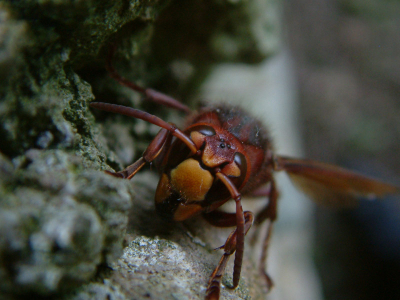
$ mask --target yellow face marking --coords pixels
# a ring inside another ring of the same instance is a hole
[[[226,175],[235,177],[239,177],[241,173],[240,169],[235,162],[233,162],[231,163],[226,165],[222,170],[222,172]]]
[[[203,152],[202,158],[202,162],[207,166],[211,168],[218,166],[225,162],[226,162],[226,158],[224,156],[218,155],[214,149],[208,144],[207,143]]]
[[[172,188],[184,197],[188,201],[199,201],[204,200],[206,194],[211,187],[214,179],[210,172],[202,168],[197,160],[190,158],[184,161],[178,165],[175,169],[171,171],[171,184]]]
[[[155,199],[156,203],[161,203],[171,195],[171,189],[168,177],[166,174],[162,174],[162,175],[158,184],[155,195]]]
[[[202,146],[205,140],[205,135],[204,135],[197,131],[194,131],[190,133],[190,137],[195,144],[198,149]]]

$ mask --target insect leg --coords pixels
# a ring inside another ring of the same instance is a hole
[[[255,221],[255,225],[258,225],[265,221],[267,222],[267,230],[266,234],[264,238],[260,261],[260,271],[264,276],[267,283],[267,290],[269,291],[273,286],[273,282],[269,275],[267,274],[266,269],[266,263],[268,251],[273,224],[276,219],[277,215],[277,207],[278,191],[277,191],[275,182],[272,178],[268,197],[269,199],[267,206],[256,215]]]
[[[234,264],[233,281],[233,288],[237,287],[240,277],[242,263],[244,250],[244,238],[245,234],[244,221],[244,216],[242,207],[241,202],[241,195],[235,186],[229,178],[229,177],[224,174],[220,172],[217,172],[216,175],[227,188],[229,191],[236,204],[236,247]]]
[[[246,197],[269,197],[271,190],[271,184],[269,181],[269,184],[265,186],[260,187],[252,191],[247,194],[246,193]]]
[[[219,248],[224,248],[224,253],[219,262],[217,266],[211,275],[209,280],[208,287],[206,293],[206,300],[219,299],[221,281],[228,261],[231,255],[235,252],[236,248],[236,240],[237,230],[235,229],[229,236],[226,241],[224,245]],[[213,211],[202,216],[211,224],[215,226],[222,227],[231,227],[236,225],[236,213],[228,213],[220,211]],[[245,211],[244,214],[245,223],[244,228],[246,234],[252,225],[254,217],[252,213],[248,211]]]
[[[197,148],[193,141],[173,124],[168,123],[161,119],[156,116],[150,114],[146,112],[129,107],[113,104],[98,102],[93,102],[89,105],[94,108],[124,115],[136,118],[141,119],[148,122],[168,130],[173,135],[180,139],[183,142],[190,148],[193,154],[197,152]]]
[[[107,171],[105,172],[116,177],[131,179],[146,163],[151,162],[157,158],[163,150],[167,140],[171,140],[169,138],[171,134],[168,130],[163,128],[159,132],[149,145],[144,152],[142,157],[132,164],[123,170],[119,172],[113,172]]]
[[[130,88],[145,95],[148,99],[153,101],[156,103],[179,110],[183,111],[190,114],[191,110],[188,107],[177,100],[169,96],[155,90],[147,88],[144,88],[128,80],[120,75],[115,69],[112,64],[112,59],[114,55],[116,48],[115,44],[110,48],[106,63],[106,68],[109,73],[109,75],[117,81],[122,85]]]

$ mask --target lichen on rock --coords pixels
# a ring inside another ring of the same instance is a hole
[[[121,244],[128,219],[126,214],[131,204],[132,190],[123,181],[111,180],[105,175],[92,170],[82,170],[82,160],[61,150],[29,150],[14,169],[3,156],[1,161],[0,212],[0,254],[3,262],[0,267],[1,291],[7,294],[37,293],[46,295],[78,286],[92,277],[100,263],[112,263],[122,252]]]
[[[103,66],[111,43],[118,44],[115,65],[145,86],[152,85],[172,94],[192,95],[212,64],[218,61],[241,61],[255,63],[277,50],[277,44],[271,42],[266,48],[262,33],[263,27],[276,40],[279,31],[274,19],[269,26],[251,18],[251,12],[263,1],[191,1],[86,0],[82,1],[54,0],[23,0],[19,1],[5,0],[0,5],[0,278],[0,297],[33,296],[87,299],[95,293],[100,300],[112,292],[115,299],[130,298],[129,278],[123,281],[123,257],[136,249],[133,241],[124,249],[124,239],[156,245],[160,255],[150,259],[163,260],[169,252],[185,259],[184,265],[174,260],[176,267],[189,266],[204,260],[205,268],[199,268],[193,278],[192,285],[180,286],[174,297],[183,299],[191,294],[203,295],[208,276],[219,256],[216,252],[208,259],[210,243],[197,244],[186,235],[187,231],[182,223],[174,231],[154,214],[152,196],[145,184],[133,184],[106,175],[101,170],[120,168],[144,148],[154,132],[154,128],[136,121],[97,113],[95,119],[88,105],[93,99],[143,107],[156,111],[154,105],[139,102],[137,93],[121,87],[109,78]],[[161,291],[171,289],[158,277],[153,277],[153,284]],[[217,46],[228,39],[231,51]],[[161,247],[161,240],[178,248]],[[191,248],[200,255],[186,255]],[[238,17],[243,19],[243,30],[238,30],[241,26]],[[267,5],[274,7],[274,1],[267,1]],[[132,202],[135,189],[137,197]],[[132,156],[123,159],[119,155]],[[178,276],[183,280],[185,273]]]

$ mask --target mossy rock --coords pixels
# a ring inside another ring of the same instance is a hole
[[[184,255],[187,265],[204,260],[203,267],[187,271],[195,276],[191,285],[175,288],[183,290],[170,296],[185,299],[192,293],[203,296],[207,278],[221,254],[211,254],[209,241],[200,244],[191,236],[208,230],[189,230],[183,225],[167,225],[154,215],[152,200],[152,183],[147,186],[146,177],[134,188],[130,182],[116,179],[104,174],[101,170],[119,169],[138,156],[155,132],[153,127],[133,120],[96,112],[96,120],[87,105],[94,100],[124,104],[146,109],[165,117],[167,113],[153,104],[140,101],[140,95],[119,85],[110,79],[104,67],[110,45],[117,45],[118,50],[114,58],[116,67],[126,76],[145,86],[151,86],[173,95],[180,95],[187,104],[212,65],[221,61],[257,63],[279,50],[280,31],[278,18],[272,12],[278,12],[277,1],[182,1],[125,1],[9,0],[0,3],[0,279],[0,297],[9,298],[30,296],[64,298],[103,298],[112,294],[115,299],[130,298],[133,293],[127,287],[128,280],[122,281],[124,274],[123,257],[135,250],[135,241],[155,242],[162,258],[166,251],[177,251],[174,256],[194,250],[194,255]],[[248,293],[239,288],[231,297],[250,297]],[[153,277],[158,290],[172,290]],[[263,9],[269,14],[260,14]],[[161,247],[161,240],[167,243]]]

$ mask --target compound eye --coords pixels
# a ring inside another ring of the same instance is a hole
[[[198,149],[202,148],[205,142],[206,136],[212,136],[216,134],[214,129],[210,126],[202,125],[198,125],[200,126],[195,126],[192,130],[190,134],[190,137],[195,144]]]
[[[206,136],[212,136],[216,134],[216,133],[213,127],[205,125],[195,126],[195,130]]]
[[[234,162],[236,163],[240,170],[241,177],[244,176],[246,176],[247,168],[247,162],[245,157],[242,153],[238,152],[236,152],[234,156]]]

